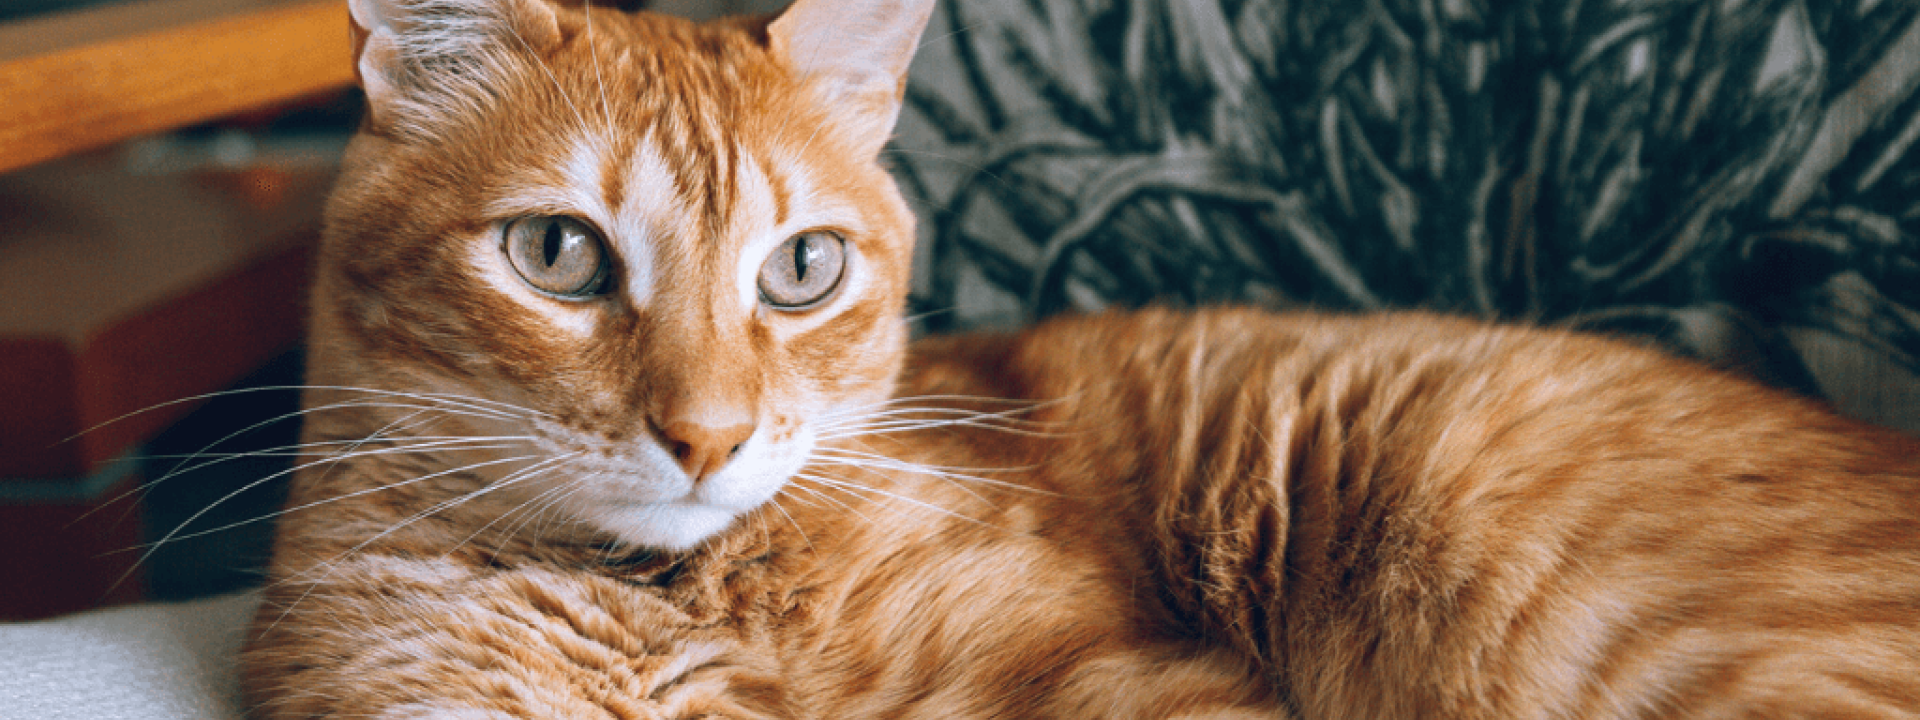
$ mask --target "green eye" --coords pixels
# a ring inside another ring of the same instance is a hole
[[[840,284],[845,268],[845,242],[839,235],[825,231],[808,231],[793,236],[780,245],[764,262],[759,274],[758,284],[763,302],[775,309],[789,311],[805,310],[826,299]]]
[[[582,221],[565,216],[537,216],[514,220],[504,230],[504,250],[517,273],[532,287],[546,293],[568,299],[585,299],[604,293],[610,272],[608,253],[598,232]]]

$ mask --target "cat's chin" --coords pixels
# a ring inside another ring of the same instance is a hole
[[[648,548],[678,551],[689,550],[728,528],[741,513],[736,509],[694,502],[671,502],[598,509],[590,519],[594,525],[627,543]]]

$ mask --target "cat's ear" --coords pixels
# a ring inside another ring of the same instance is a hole
[[[367,96],[370,117],[378,128],[427,131],[460,113],[477,111],[492,84],[512,65],[515,52],[539,52],[561,40],[554,9],[542,0],[349,0],[356,74]]]
[[[821,100],[869,146],[863,149],[877,154],[893,128],[904,92],[907,70],[934,7],[934,0],[798,0],[768,26],[772,48],[821,93]]]

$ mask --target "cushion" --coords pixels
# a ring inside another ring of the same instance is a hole
[[[0,720],[217,720],[240,717],[234,661],[259,598],[255,593],[243,593],[174,604],[148,604],[92,612],[45,621],[0,626]]]

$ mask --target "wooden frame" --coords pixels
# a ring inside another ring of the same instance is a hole
[[[146,0],[0,26],[0,172],[134,137],[345,87],[353,81],[346,5],[338,0]]]

